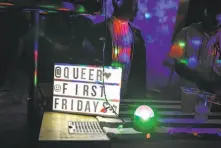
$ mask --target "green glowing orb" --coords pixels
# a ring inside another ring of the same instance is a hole
[[[154,112],[149,106],[143,105],[141,106],[139,106],[136,110],[134,114],[133,120],[134,128],[134,129],[141,132],[148,133],[154,130],[156,125],[156,118]]]

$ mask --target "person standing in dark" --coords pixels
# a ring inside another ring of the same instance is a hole
[[[221,58],[220,51],[221,19],[221,11],[220,7],[221,5],[221,1],[217,0],[212,1],[214,2],[208,2],[206,5],[205,13],[203,21],[198,23],[194,23],[182,29],[175,38],[173,42],[171,50],[169,56],[176,59],[175,70],[181,78],[181,85],[187,87],[197,87],[203,90],[220,95],[218,92],[221,87],[221,66],[220,62]]]
[[[22,49],[18,47],[23,45],[21,38],[28,32],[29,26],[29,22],[26,18],[21,8],[10,8],[10,7],[3,10],[0,15],[1,17],[0,29],[1,35],[0,44],[1,48],[0,55],[0,89],[9,91],[8,92],[7,98],[8,102],[9,100],[15,103],[21,102],[22,98],[23,100],[25,96],[24,94],[21,94],[28,90],[24,90],[27,89],[26,85],[24,86],[25,81],[27,76],[26,69],[23,63],[25,62],[23,58],[23,54]],[[16,23],[16,28],[15,26]]]
[[[125,99],[129,97],[144,97],[146,90],[146,51],[144,39],[142,38],[141,31],[132,26],[131,23],[134,19],[138,10],[138,0],[113,0],[114,11],[112,16],[105,21],[98,24],[94,24],[91,28],[91,32],[86,37],[83,44],[88,51],[87,55],[90,54],[90,60],[96,64],[102,64],[110,66],[118,66],[122,67],[122,83],[121,98]],[[103,47],[105,41],[105,47]]]
[[[180,77],[180,84],[182,87],[195,88],[214,94],[220,97],[221,95],[221,41],[220,43],[221,37],[221,0],[214,0],[212,1],[207,1],[205,11],[204,17],[203,21],[198,23],[194,23],[182,29],[175,38],[172,45],[169,55],[171,58],[175,59],[175,63],[174,67],[175,71]],[[214,106],[211,111],[220,111],[220,106]],[[215,100],[216,102],[219,101],[220,104],[220,100]]]

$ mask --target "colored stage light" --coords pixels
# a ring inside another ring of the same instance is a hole
[[[9,3],[0,2],[0,6],[13,6],[15,4]]]
[[[101,12],[103,3],[101,2],[103,1],[95,0],[72,0],[72,2],[75,6],[76,7],[76,11],[79,13],[90,13]]]
[[[140,106],[136,109],[136,110],[134,114],[133,121],[134,125],[134,129],[141,132],[147,133],[151,132],[155,129],[156,123],[156,117],[153,110],[148,106],[144,105]]]
[[[92,0],[69,0],[65,1],[61,0],[56,0],[52,1],[46,0],[37,0],[38,2],[38,7],[40,7],[42,9],[51,11],[55,10],[62,11],[71,11],[84,14],[85,13],[92,14],[97,13],[99,14],[101,12],[103,4],[102,1]]]

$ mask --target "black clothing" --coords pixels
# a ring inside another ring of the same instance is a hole
[[[124,98],[133,97],[143,97],[145,96],[146,88],[146,51],[144,39],[142,38],[141,31],[131,26],[134,36],[133,34],[134,40],[134,44],[132,48],[133,58],[128,82],[127,91],[126,95],[122,97]],[[86,37],[86,39],[91,43],[89,44],[93,46],[91,49],[93,50],[87,51],[90,53],[87,53],[89,63],[94,62],[94,64],[102,65],[103,61],[104,60],[104,66],[105,65],[110,66],[112,62],[112,40],[111,35],[107,27],[106,26],[106,22],[100,22],[102,23],[92,25],[90,30],[91,30]],[[103,47],[105,39],[106,39],[106,46],[104,55],[105,55],[104,59],[103,60]]]

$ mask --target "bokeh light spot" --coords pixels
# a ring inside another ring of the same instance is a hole
[[[149,139],[151,138],[151,136],[148,132],[148,134],[146,134],[146,138]]]
[[[180,42],[177,46],[177,44],[172,45],[169,55],[172,59],[173,58],[179,59],[183,57],[184,55],[184,51],[183,46],[186,46],[182,44],[181,45],[180,47]]]
[[[150,19],[152,17],[150,13],[145,13],[145,17],[146,19]]]

